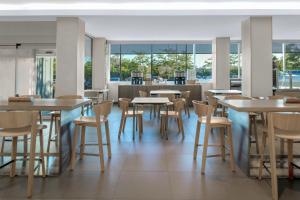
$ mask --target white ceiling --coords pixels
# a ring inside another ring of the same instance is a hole
[[[97,17],[91,16],[93,17],[81,17],[86,23],[86,31],[97,37],[105,37],[111,40],[150,40],[154,41],[161,40],[210,40],[216,37],[231,37],[232,40],[240,40],[241,36],[241,22],[249,17],[247,16],[121,16],[107,16]],[[300,16],[273,16],[273,39],[278,40],[300,40]]]
[[[0,16],[32,16],[41,15],[45,16],[50,15],[54,16],[59,15],[109,15],[289,15],[300,14],[300,4],[299,0],[153,0],[74,0],[0,0]]]
[[[95,37],[104,37],[110,40],[137,40],[141,41],[176,40],[210,40],[216,37],[230,37],[234,40],[239,40],[241,35],[240,30],[241,22],[249,16],[258,15],[273,16],[273,39],[279,39],[300,40],[300,0],[191,0],[50,0],[0,0],[0,21],[55,21],[57,16],[77,16],[84,20],[86,25],[86,32]]]

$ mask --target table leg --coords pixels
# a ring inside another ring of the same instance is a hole
[[[166,127],[165,133],[166,137],[166,140],[168,140],[168,106],[166,103],[166,123],[165,121]]]
[[[133,142],[135,139],[135,104],[133,104],[133,128],[132,126],[133,130]]]

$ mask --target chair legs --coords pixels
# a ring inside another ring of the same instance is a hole
[[[205,172],[206,163],[207,153],[207,149],[209,145],[208,142],[208,138],[210,134],[211,127],[206,125],[205,129],[205,133],[204,140],[202,158],[201,173],[204,174]],[[227,131],[226,130],[227,136],[227,144],[229,145],[230,163],[231,169],[233,172],[235,171],[234,156],[233,148],[232,135],[231,125],[227,125],[226,127]],[[225,128],[221,128],[224,130],[221,133],[221,156],[224,161],[225,159]],[[200,127],[199,128],[197,123],[197,130],[196,137],[194,153],[194,159],[196,159],[197,154],[197,150],[198,142],[200,134]],[[199,131],[199,134],[197,134],[198,133]]]
[[[108,157],[111,158],[111,147],[110,136],[109,125],[108,121],[106,122],[105,123],[105,128],[106,136],[108,151]]]
[[[198,151],[198,147],[199,143],[200,133],[201,124],[198,120],[197,122],[196,134],[195,138],[194,151],[194,160],[196,160]]]
[[[228,127],[227,125],[227,141],[228,139],[227,143],[229,144],[230,151],[229,149],[230,153],[230,163],[232,172],[235,172],[235,168],[234,155],[234,149],[233,144],[232,133],[232,129],[230,124]]]
[[[100,160],[101,172],[104,172],[104,160],[103,147],[102,136],[101,127],[97,126],[98,143],[99,147],[99,154]]]
[[[11,165],[10,176],[10,177],[14,177],[15,176],[16,162],[17,146],[17,141],[18,137],[12,137],[12,147],[11,158],[13,161]]]
[[[74,132],[74,136],[72,146],[71,162],[70,167],[71,170],[74,170],[76,158],[76,148],[78,140],[78,134],[79,126],[77,125],[75,125]]]
[[[83,156],[85,148],[85,138],[86,132],[85,134],[86,128],[85,126],[82,126],[81,137],[80,152],[80,159],[83,159]]]
[[[225,161],[225,128],[220,128],[221,130],[220,136],[221,140],[221,156],[223,161]]]
[[[30,153],[29,168],[28,177],[28,181],[27,196],[28,198],[32,196],[33,181],[34,173],[35,154],[36,146],[36,134],[31,134],[31,138]]]
[[[206,125],[205,130],[204,142],[203,149],[202,157],[201,172],[203,175],[205,172],[206,162],[207,152],[208,142],[208,138],[211,128],[210,126]]]
[[[287,141],[288,147],[288,170],[290,179],[293,179],[294,175],[293,170],[293,164],[292,166],[293,158],[293,140],[289,140]]]
[[[42,177],[46,177],[45,165],[44,154],[44,143],[43,134],[43,130],[41,130],[39,131],[40,143],[40,156],[42,167]]]
[[[272,199],[274,200],[278,200],[278,192],[277,177],[276,160],[275,143],[274,145],[275,137],[273,133],[272,135],[271,130],[271,126],[272,127],[274,126],[269,124],[271,123],[269,123],[268,133],[271,133],[271,134],[268,134],[269,148],[270,156],[271,172],[271,176],[272,194]],[[271,117],[269,113],[268,115],[268,119],[272,118]]]
[[[2,137],[2,141],[0,154],[3,155],[4,151],[5,139],[5,137]]]

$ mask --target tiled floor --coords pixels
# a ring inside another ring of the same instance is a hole
[[[178,200],[214,200],[235,199],[250,200],[254,199],[258,200],[271,199],[271,189],[269,180],[258,181],[257,179],[249,178],[237,168],[237,172],[231,173],[228,161],[223,162],[220,158],[209,158],[207,162],[206,175],[201,175],[200,171],[201,155],[201,149],[196,162],[193,159],[193,146],[195,130],[195,123],[196,119],[193,113],[190,119],[184,116],[185,140],[177,131],[177,127],[174,120],[170,122],[169,137],[168,141],[161,139],[159,132],[159,122],[157,119],[149,120],[148,111],[144,115],[144,133],[141,140],[132,141],[132,127],[131,120],[128,120],[125,132],[122,136],[119,142],[117,138],[120,117],[120,113],[117,107],[114,107],[113,112],[110,117],[110,123],[112,146],[112,157],[110,161],[105,158],[105,162],[106,172],[100,173],[100,163],[98,157],[86,157],[82,160],[77,162],[74,172],[66,171],[60,177],[48,177],[44,179],[39,177],[34,178],[34,192],[33,199],[86,199],[121,200],[152,200],[156,199],[167,200],[171,199]],[[27,177],[17,177],[13,179],[1,176],[0,179],[0,200],[11,199],[22,199],[26,196]],[[295,200],[300,198],[300,185],[298,181],[289,184],[289,187],[281,187],[280,195],[282,200]],[[96,141],[96,132],[92,129],[88,129],[88,142]],[[97,152],[97,147],[88,147],[86,151],[93,152]],[[218,133],[214,131],[211,138],[216,141]],[[210,149],[210,153],[217,150]]]

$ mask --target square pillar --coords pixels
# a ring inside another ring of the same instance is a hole
[[[93,61],[92,59],[93,64],[92,77],[92,87],[95,89],[101,89],[105,88],[106,82],[107,84],[107,80],[106,71],[107,73],[106,66],[106,45],[106,39],[104,38],[94,38],[93,41],[93,51],[92,56],[93,54]]]
[[[83,21],[76,17],[58,17],[57,20],[57,33],[56,38],[57,60],[56,77],[55,92],[55,96],[68,95],[84,95],[84,65],[85,29],[85,25]]]
[[[221,38],[217,38],[213,40],[212,45],[212,54],[213,52],[212,59],[212,72],[213,88],[216,89],[230,89],[230,38],[228,37],[223,37]]]
[[[263,96],[268,96],[272,95],[272,17],[251,17],[246,20],[242,22],[242,56],[243,54],[242,63],[242,94],[248,96],[256,97]]]

